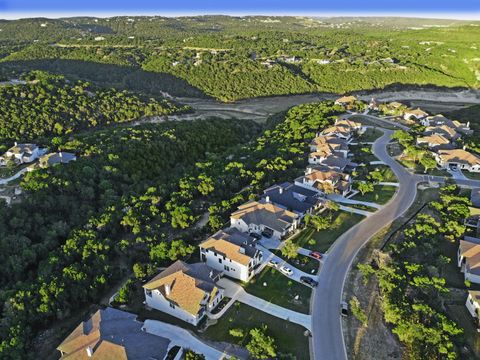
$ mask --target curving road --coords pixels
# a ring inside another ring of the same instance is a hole
[[[350,229],[339,237],[329,252],[319,274],[319,284],[314,293],[311,306],[312,320],[312,351],[314,359],[324,360],[329,359],[336,360],[347,359],[343,337],[340,312],[340,306],[345,278],[354,259],[359,250],[365,245],[372,236],[404,213],[414,202],[416,195],[417,184],[423,180],[423,176],[412,174],[388,155],[386,148],[393,131],[384,129],[384,134],[373,143],[373,151],[375,155],[392,169],[398,179],[399,187],[394,197],[382,208]]]

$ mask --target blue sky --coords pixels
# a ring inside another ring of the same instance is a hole
[[[480,19],[480,0],[371,0],[367,1],[353,0],[344,0],[340,1],[330,0],[240,0],[158,0],[154,1],[142,0],[0,0],[0,18],[7,18],[40,15],[38,16],[91,15],[105,16],[114,15],[128,15],[149,14],[166,15],[199,14],[281,14],[316,15],[383,15],[392,14],[416,16],[420,15],[432,17]]]

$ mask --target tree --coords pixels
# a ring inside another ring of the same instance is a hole
[[[371,182],[376,183],[382,182],[384,179],[383,175],[379,170],[375,170],[371,172],[370,172],[367,177]]]
[[[296,258],[298,255],[298,249],[300,248],[298,244],[295,243],[291,240],[290,240],[285,243],[285,244],[281,249],[281,254],[289,259],[291,259]]]
[[[422,156],[419,161],[420,163],[424,168],[424,172],[427,173],[428,170],[436,167],[436,160],[430,155],[424,155],[426,156]]]
[[[266,335],[267,329],[266,325],[265,327],[259,328],[255,328],[249,331],[250,336],[250,340],[246,347],[252,357],[258,359],[264,359],[273,358],[277,356],[276,349],[275,340],[271,337]]]
[[[205,360],[205,356],[203,354],[199,354],[189,349],[185,351],[184,358],[186,360]]]
[[[364,195],[369,192],[373,192],[374,190],[374,184],[370,182],[359,182],[357,185],[358,192],[359,190],[361,194]]]
[[[115,301],[121,304],[124,304],[129,302],[134,290],[134,284],[133,280],[129,279],[119,290],[117,296],[116,295]]]
[[[360,303],[357,297],[353,296],[355,297],[352,297],[349,303],[352,314],[361,322],[364,327],[368,326],[368,318],[367,316],[361,307]]]
[[[315,215],[311,217],[310,221],[310,225],[315,228],[316,232],[317,231],[328,229],[331,225],[331,221],[332,221],[331,215],[327,216],[323,216]]]

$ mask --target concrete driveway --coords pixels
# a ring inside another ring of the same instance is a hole
[[[190,349],[197,353],[203,354],[207,360],[215,360],[227,358],[228,355],[211,346],[206,344],[186,330],[180,327],[159,321],[146,319],[144,323],[142,330],[148,333],[163,337],[169,339],[174,347],[176,345],[186,349]]]

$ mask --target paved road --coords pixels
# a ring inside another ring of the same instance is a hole
[[[315,359],[325,359],[339,360],[347,358],[343,339],[340,311],[340,306],[345,278],[352,262],[361,247],[379,230],[403,214],[411,205],[415,199],[417,185],[424,177],[411,174],[387,154],[386,146],[393,131],[384,129],[384,135],[377,139],[373,146],[373,152],[381,160],[391,167],[398,179],[400,185],[395,195],[386,205],[340,236],[330,250],[328,256],[324,262],[319,275],[319,284],[314,292],[312,304],[312,351]]]
[[[21,176],[26,172],[29,170],[27,169],[29,168],[25,167],[12,176],[8,178],[0,179],[0,185],[5,185],[14,180],[19,178]]]

